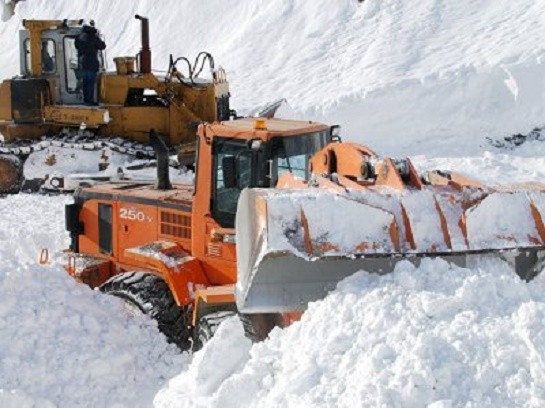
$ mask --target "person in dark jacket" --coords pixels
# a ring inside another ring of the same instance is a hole
[[[97,74],[99,68],[98,51],[106,48],[105,42],[101,40],[94,26],[84,25],[81,34],[76,38],[75,45],[78,52],[82,81],[84,101],[85,104],[96,105],[94,98]]]

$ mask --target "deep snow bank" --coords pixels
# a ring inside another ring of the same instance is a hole
[[[184,368],[186,357],[179,354],[157,330],[155,323],[144,317],[129,316],[118,299],[111,298],[77,284],[59,266],[39,267],[36,263],[40,248],[47,247],[53,250],[63,249],[67,244],[67,236],[63,230],[65,198],[19,195],[0,199],[0,327],[0,407],[52,407],[56,406],[85,407],[113,406],[122,407],[149,407],[154,395],[166,380]]]
[[[508,266],[500,261],[488,262],[473,270],[452,266],[441,260],[427,260],[418,269],[407,263],[401,263],[393,274],[381,277],[361,272],[345,280],[325,300],[311,304],[301,321],[282,331],[274,331],[269,340],[249,348],[236,321],[230,321],[204,351],[205,356],[196,357],[188,370],[172,380],[156,397],[155,404],[160,407],[201,406],[246,406],[259,407],[296,406],[300,407],[323,406],[451,407],[458,406],[498,407],[541,406],[545,405],[545,275],[528,284],[519,280]],[[228,356],[230,363],[224,370],[217,362]],[[206,374],[214,371],[213,380]],[[234,355],[238,355],[238,361],[233,364]]]
[[[135,54],[139,48],[139,26],[133,17],[136,12],[151,18],[151,38],[154,68],[167,69],[168,54],[193,56],[202,49],[212,51],[218,63],[227,69],[232,87],[233,105],[239,108],[249,108],[280,96],[286,97],[300,116],[342,123],[349,138],[369,142],[380,151],[392,151],[396,154],[420,152],[423,144],[433,140],[433,147],[427,146],[427,153],[457,155],[478,149],[486,136],[501,137],[545,125],[545,63],[545,3],[532,0],[462,0],[454,2],[437,1],[367,0],[362,3],[352,0],[300,2],[292,0],[244,0],[233,4],[218,0],[196,3],[189,0],[110,2],[100,0],[83,2],[35,0],[19,3],[15,18],[0,26],[0,37],[4,46],[0,75],[4,77],[16,72],[13,61],[18,61],[18,50],[14,41],[22,18],[93,18],[107,38],[109,60],[118,55]]]

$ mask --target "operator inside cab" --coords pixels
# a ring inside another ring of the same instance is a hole
[[[42,46],[41,50],[42,58],[42,68],[43,72],[47,74],[50,73],[54,73],[56,65],[55,62],[55,55],[54,42],[45,40],[47,41],[42,41]]]

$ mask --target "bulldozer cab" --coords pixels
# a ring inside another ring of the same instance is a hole
[[[82,85],[78,52],[75,46],[75,41],[83,26],[83,20],[70,21],[27,20],[23,22],[25,29],[20,30],[20,73],[23,77],[44,78],[54,82],[54,95],[55,103],[61,105],[70,105],[83,103]],[[101,51],[99,55],[100,71],[104,70],[104,57]]]
[[[309,176],[309,164],[312,156],[327,145],[331,139],[330,128],[325,125],[311,122],[274,120],[267,121],[259,119],[249,118],[228,122],[223,122],[219,125],[213,125],[215,136],[213,140],[213,168],[214,180],[212,192],[212,205],[211,212],[215,220],[224,228],[233,228],[239,195],[243,189],[255,187],[264,188],[275,187],[283,174],[289,173],[303,180],[307,180]]]

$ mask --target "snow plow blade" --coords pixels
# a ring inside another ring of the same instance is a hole
[[[501,258],[508,262],[522,279],[530,280],[540,272],[545,255],[545,191],[540,188],[503,189],[465,189],[460,191],[447,186],[427,186],[420,190],[397,191],[387,188],[374,187],[353,191],[334,192],[320,189],[282,190],[249,189],[242,192],[238,205],[236,230],[238,278],[236,288],[237,308],[244,313],[271,313],[304,310],[309,302],[323,298],[344,278],[360,270],[381,274],[391,273],[398,262],[406,260],[418,265],[423,258],[439,257],[463,267],[476,267],[485,258]]]

